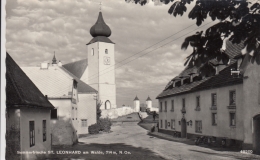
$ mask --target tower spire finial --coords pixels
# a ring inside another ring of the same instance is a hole
[[[99,6],[100,4],[100,13],[102,10],[102,2],[101,0]]]
[[[55,56],[55,52],[54,50],[54,55],[52,60],[52,64],[57,64],[57,61]]]

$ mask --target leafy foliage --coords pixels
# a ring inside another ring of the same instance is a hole
[[[99,126],[96,122],[96,124],[94,124],[88,127],[88,130],[90,134],[98,134],[100,130],[100,124]]]
[[[246,54],[247,58],[243,61],[251,61],[249,62],[260,64],[260,18],[260,5],[259,1],[254,1],[252,2],[245,0],[197,0],[194,7],[191,10],[188,15],[188,18],[196,20],[196,23],[199,27],[207,17],[208,15],[213,21],[217,20],[221,21],[217,24],[212,26],[207,29],[203,35],[203,32],[198,32],[193,35],[186,38],[182,45],[182,49],[187,49],[188,45],[194,48],[193,52],[188,56],[184,65],[195,65],[199,67],[209,64],[209,60],[216,59],[226,64],[229,58],[221,48],[223,43],[223,40],[228,38],[233,43],[244,43],[245,47],[242,53]],[[174,0],[159,0],[166,4],[173,2],[169,8],[168,13],[173,15],[175,17],[178,15],[182,16],[187,10],[186,5],[190,4],[194,0],[181,0],[174,2]],[[142,5],[146,4],[145,0],[134,0],[136,4],[142,1]],[[130,1],[132,0],[125,0]]]
[[[98,122],[99,127],[100,125],[100,131],[109,132],[111,128],[112,123],[109,118],[101,118]]]
[[[97,111],[96,115],[97,113],[97,120],[99,120],[101,116],[101,112],[102,112],[100,108],[102,104],[102,102],[100,100],[97,104],[96,108],[97,107],[96,113]]]
[[[98,131],[109,132],[111,129],[112,123],[109,118],[100,118],[97,122],[97,123],[90,126],[88,128],[90,134],[97,134],[100,132]]]

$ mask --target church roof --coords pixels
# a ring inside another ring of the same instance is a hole
[[[148,96],[149,97],[145,100],[148,101],[152,101],[150,97]]]
[[[137,96],[136,96],[134,100],[134,101],[139,100]]]
[[[91,36],[92,34],[93,39],[88,43],[87,44],[87,45],[97,42],[102,42],[111,43],[115,44],[108,38],[111,34],[111,31],[109,27],[105,22],[102,15],[102,12],[99,12],[99,15],[97,20],[95,24],[91,27],[90,32]]]
[[[99,15],[97,20],[95,24],[91,27],[90,32],[90,33],[92,36],[93,37],[102,36],[109,37],[111,35],[111,31],[109,27],[104,21],[102,14],[102,12],[99,12]]]
[[[60,67],[60,68],[74,78],[78,83],[78,93],[97,93],[97,91],[93,88],[87,84],[71,73],[63,67]]]
[[[42,69],[39,67],[22,67],[23,70],[26,74],[33,82],[39,89],[44,95],[48,95],[49,98],[71,98],[70,94],[72,90],[73,81],[73,77],[68,74],[64,73],[64,71],[58,66],[50,66],[46,69]]]
[[[94,37],[90,42],[85,45],[87,45],[97,42],[103,42],[115,44],[115,43],[111,41],[108,37],[100,36],[96,36],[98,37]]]
[[[53,106],[41,92],[35,85],[26,75],[22,70],[15,62],[7,52],[6,59],[6,101],[7,107],[15,107],[16,105],[21,107],[24,106],[30,106],[40,108],[54,108]]]
[[[63,67],[71,73],[78,78],[81,78],[86,69],[88,65],[88,59],[84,59],[77,61],[63,65]]]

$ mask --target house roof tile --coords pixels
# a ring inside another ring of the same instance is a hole
[[[22,107],[25,106],[29,106],[41,108],[54,108],[53,106],[46,98],[30,79],[27,76],[22,70],[15,62],[7,52],[6,59],[6,101],[7,107],[15,107],[15,105]]]

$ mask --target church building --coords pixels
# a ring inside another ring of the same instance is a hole
[[[117,108],[116,101],[116,93],[115,70],[115,53],[114,49],[115,43],[111,41],[108,37],[111,35],[111,31],[108,25],[104,21],[102,14],[102,12],[99,12],[98,18],[95,24],[90,28],[90,33],[93,38],[87,43],[87,53],[86,58],[81,60],[63,65],[63,67],[84,82],[98,91],[98,95],[97,100],[102,102],[101,110],[106,110],[114,108]]]

